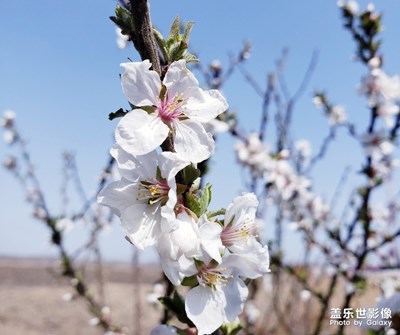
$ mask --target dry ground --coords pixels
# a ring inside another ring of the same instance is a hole
[[[38,260],[0,259],[0,335],[97,335],[103,333],[97,328],[89,325],[90,315],[81,301],[66,302],[62,299],[65,294],[72,291],[70,286],[65,280],[61,280],[51,272],[57,267],[54,261]],[[147,302],[146,296],[152,289],[154,283],[162,276],[158,268],[146,267],[140,269],[138,288],[134,291],[133,278],[134,274],[130,264],[105,264],[103,270],[106,285],[104,293],[106,301],[112,312],[112,318],[115,324],[127,326],[130,330],[128,334],[141,335],[149,335],[149,330],[157,324],[161,314],[159,310]],[[282,291],[283,301],[290,302],[288,306],[283,308],[287,317],[290,308],[294,316],[289,325],[290,330],[282,328],[280,321],[271,316],[270,310],[272,301],[270,292],[263,292],[257,299],[257,303],[262,312],[258,326],[259,334],[289,335],[288,330],[292,335],[307,334],[309,330],[295,331],[309,323],[312,324],[316,317],[316,303],[310,301],[308,307],[300,305],[297,298],[300,288],[288,281]],[[360,299],[356,299],[355,305],[366,307],[375,305],[375,297],[379,294],[375,284],[369,294]],[[95,267],[91,265],[86,267],[85,274],[88,278],[88,282],[95,282],[98,275],[95,271]],[[347,334],[352,335],[366,334],[366,330],[358,328],[348,329]],[[315,287],[326,287],[327,281],[323,278],[315,281]],[[134,302],[135,292],[140,294],[140,312]],[[340,302],[335,297],[331,306],[340,306]],[[337,291],[343,294],[344,286],[340,284]],[[333,329],[326,324],[325,329],[331,333]],[[377,282],[378,278],[374,274],[372,282]],[[99,289],[95,286],[91,288],[95,292]],[[385,273],[378,276],[380,277],[389,275]],[[271,332],[276,326],[280,329]]]
[[[102,334],[97,328],[89,325],[90,315],[83,304],[75,301],[66,302],[62,299],[66,292],[73,292],[67,282],[57,279],[50,271],[55,268],[55,262],[47,261],[8,259],[0,259],[0,335],[73,335],[78,334],[93,335]],[[137,334],[148,334],[150,329],[156,324],[160,313],[146,302],[146,293],[151,291],[152,285],[160,276],[159,270],[152,268],[142,269],[140,274],[141,316],[137,319],[133,300],[132,270],[129,265],[104,265],[104,272],[106,280],[105,291],[105,296],[112,313],[112,317],[115,323],[125,325],[132,330],[133,320],[140,320],[141,330],[136,323]],[[88,277],[94,276],[92,269],[87,269]]]

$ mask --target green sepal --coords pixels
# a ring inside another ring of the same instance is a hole
[[[152,106],[142,106],[139,108],[145,111],[149,114],[154,113],[156,109],[156,107]]]
[[[161,170],[160,170],[159,166],[157,166],[156,173],[156,178],[158,181],[162,181],[164,180],[161,174]]]
[[[182,280],[181,285],[186,286],[194,287],[194,286],[198,285],[198,282],[197,277],[198,276],[194,275],[190,277],[186,277]]]
[[[167,92],[166,86],[163,84],[162,84],[160,93],[159,97],[161,101],[164,100],[165,97]]]
[[[206,213],[206,214],[208,218],[212,218],[216,216],[224,215],[226,211],[226,209],[224,208],[222,208],[216,211],[210,211]]]
[[[199,200],[200,214],[199,216],[203,215],[207,210],[212,198],[212,194],[211,190],[212,186],[211,184],[207,183],[205,187],[203,188],[201,192],[201,196]]]
[[[185,304],[183,299],[176,290],[171,298],[168,296],[160,297],[159,300],[167,310],[171,312],[176,316],[179,321],[186,324],[190,327],[194,327],[194,325],[187,316],[185,310]]]
[[[177,195],[181,195],[187,190],[187,186],[182,184],[178,184],[180,183],[176,184],[176,191]]]
[[[231,322],[233,323],[228,323],[224,324],[220,327],[220,331],[221,329],[223,335],[234,335],[238,334],[240,330],[242,330],[243,327],[241,326],[239,322]]]

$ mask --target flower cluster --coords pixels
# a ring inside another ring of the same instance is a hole
[[[369,174],[372,179],[381,179],[389,175],[393,169],[399,166],[399,160],[393,159],[392,155],[395,147],[392,142],[393,131],[398,127],[400,112],[399,106],[400,100],[400,76],[389,77],[381,68],[381,61],[379,57],[375,56],[369,60],[368,64],[369,68],[369,74],[363,78],[359,88],[359,92],[367,97],[369,106],[372,110],[377,121],[381,121],[382,126],[379,130],[371,129],[361,136],[361,143],[367,156],[371,158],[371,170]]]
[[[394,123],[394,117],[399,114],[400,110],[398,105],[400,101],[400,76],[389,77],[380,67],[381,63],[379,56],[374,56],[368,63],[370,70],[369,74],[363,78],[359,90],[359,92],[367,96],[369,106],[376,109],[377,116],[382,120],[387,128],[393,127]]]
[[[338,105],[333,105],[329,103],[324,93],[318,91],[313,98],[313,102],[316,107],[322,109],[328,118],[329,125],[333,127],[333,126],[344,125],[347,121],[347,117],[346,110],[342,106]]]
[[[313,223],[327,220],[330,211],[328,205],[324,203],[321,197],[317,196],[310,190],[311,186],[311,181],[302,175],[296,172],[289,159],[291,156],[289,151],[283,150],[277,154],[274,154],[266,143],[261,142],[257,133],[249,134],[246,143],[240,142],[236,143],[236,149],[238,161],[244,166],[249,168],[253,176],[259,177],[263,178],[268,189],[268,199],[271,201],[280,205],[286,218],[291,221],[296,222],[296,228],[309,229]],[[297,155],[303,159],[307,159],[310,154],[311,149],[308,142],[301,140],[296,142]]]
[[[98,194],[98,202],[109,207],[120,219],[128,240],[140,249],[155,245],[159,253],[164,272],[173,285],[190,282],[191,288],[186,296],[185,307],[187,316],[197,328],[199,334],[210,334],[224,323],[233,322],[242,311],[248,292],[243,278],[257,278],[270,271],[268,250],[257,241],[255,218],[258,201],[254,194],[249,193],[236,197],[225,211],[211,212],[207,208],[211,198],[211,189],[209,185],[199,191],[199,173],[195,165],[209,158],[214,149],[214,139],[206,130],[207,124],[228,108],[226,101],[217,90],[203,91],[197,80],[187,68],[184,60],[172,62],[162,79],[155,71],[150,70],[151,62],[146,61],[121,64],[125,71],[121,78],[123,90],[133,109],[120,120],[115,133],[116,143],[111,150],[121,176],[120,180],[110,183]],[[153,333],[159,333],[157,328]]]

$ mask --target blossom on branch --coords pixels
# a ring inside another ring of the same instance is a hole
[[[133,156],[124,151],[119,145],[115,145],[110,151],[112,156],[117,160],[118,170],[122,176],[121,180],[109,184],[98,194],[98,202],[111,208],[113,212],[121,218],[121,224],[126,231],[131,242],[141,249],[155,244],[163,229],[168,230],[172,228],[168,226],[169,222],[161,220],[163,214],[173,211],[177,201],[177,189],[175,175],[189,163],[174,153],[168,152],[158,153],[153,151],[143,156]]]
[[[134,155],[143,155],[155,149],[163,143],[171,133],[175,151],[195,164],[209,158],[214,149],[214,141],[210,133],[205,130],[203,124],[210,121],[223,112],[227,110],[228,106],[225,100],[217,90],[204,91],[199,86],[199,82],[187,68],[184,60],[177,61],[170,65],[162,81],[155,71],[150,70],[151,64],[148,60],[141,62],[134,62],[121,64],[125,71],[121,79],[123,90],[129,101],[135,108],[121,119],[116,129],[115,135],[117,143],[125,150]]]

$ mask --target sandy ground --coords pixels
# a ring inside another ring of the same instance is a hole
[[[53,261],[37,260],[5,259],[0,259],[0,335],[89,335],[104,334],[99,328],[90,325],[89,321],[92,317],[81,300],[67,302],[63,298],[65,294],[73,292],[68,282],[57,277],[54,272],[58,265]],[[161,276],[161,270],[152,266],[139,269],[139,281],[134,285],[134,273],[132,267],[127,264],[107,264],[103,266],[105,304],[111,308],[111,316],[114,324],[125,326],[129,329],[128,335],[147,335],[160,319],[161,311],[147,302],[147,295],[152,291],[153,285]],[[295,314],[294,322],[290,327],[294,325],[306,325],[314,320],[316,315],[315,310],[317,306],[313,301],[304,306],[290,303],[297,300],[292,294],[298,295],[301,289],[288,282],[282,290],[282,301],[288,301],[289,305],[283,309],[286,314],[290,308]],[[271,294],[266,291],[257,298],[256,303],[261,311],[260,323],[258,328],[262,334],[288,335],[288,330],[283,330],[279,321],[274,321],[268,309],[272,303]],[[365,307],[375,305],[375,298],[379,294],[375,284],[370,294],[355,300],[355,305]],[[95,283],[99,276],[93,265],[89,265],[83,270],[90,283]],[[346,334],[353,335],[366,334],[365,328],[348,328]],[[377,282],[379,278],[389,276],[389,271],[373,277],[372,282]],[[326,279],[315,283],[316,287],[326,287]],[[90,288],[99,297],[98,284]],[[335,296],[331,305],[339,307],[340,303]],[[343,292],[345,286],[341,283],[338,288],[338,292]],[[273,323],[277,324],[280,330],[272,331]],[[333,329],[326,324],[325,328],[330,334]],[[135,298],[140,295],[140,303],[135,303]],[[302,330],[301,334],[309,332]]]
[[[83,334],[88,335],[103,334],[99,329],[88,324],[91,317],[84,304],[77,301],[65,302],[63,296],[69,292],[73,292],[67,282],[56,278],[51,269],[55,269],[56,264],[51,261],[43,261],[4,259],[0,259],[0,335],[66,335]],[[160,276],[159,270],[152,268],[141,269],[140,276],[139,290],[141,298],[140,313],[136,313],[138,306],[134,304],[133,297],[135,293],[132,283],[133,274],[130,265],[113,265],[104,266],[104,273],[106,281],[104,293],[107,304],[111,309],[111,315],[114,323],[127,326],[130,330],[131,335],[135,329],[135,334],[148,334],[150,329],[157,324],[160,314],[155,307],[150,306],[146,300],[147,293],[151,291],[153,284]],[[86,270],[88,277],[92,277],[96,275],[91,268]],[[93,287],[95,293],[97,288]]]

